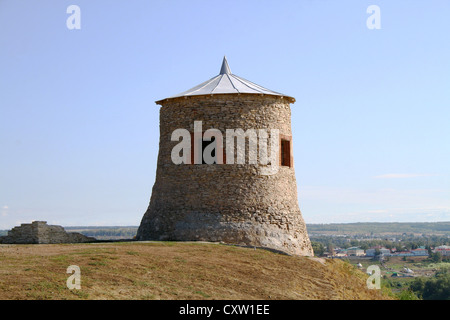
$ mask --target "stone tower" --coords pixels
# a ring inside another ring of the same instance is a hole
[[[296,255],[314,255],[297,200],[297,188],[293,163],[290,103],[295,103],[294,98],[267,89],[231,73],[225,57],[219,75],[185,92],[156,102],[160,106],[160,138],[156,177],[148,209],[144,215],[137,233],[137,240],[152,240],[209,241],[268,248]],[[221,143],[221,135],[206,135],[209,131],[224,134]],[[173,135],[179,128],[184,135]],[[238,159],[244,153],[244,163]],[[211,155],[212,162],[205,155]]]

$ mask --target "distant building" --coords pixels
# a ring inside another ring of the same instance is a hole
[[[364,250],[358,247],[349,247],[351,248],[347,248],[347,255],[350,256],[363,256],[365,255]]]
[[[408,251],[399,251],[401,252],[396,252],[395,256],[413,256],[412,252]]]
[[[437,253],[437,252],[439,253],[443,256],[450,256],[450,246],[442,245],[443,246],[439,246],[434,249],[434,252]]]
[[[335,257],[346,257],[348,256],[347,251],[348,250],[343,249],[345,250],[340,250],[340,251],[335,253]]]
[[[375,256],[375,253],[377,249],[378,249],[381,255],[385,255],[386,256],[391,255],[391,253],[389,249],[382,247],[372,247],[374,248],[367,249],[366,252],[366,256]]]
[[[346,249],[338,248],[334,248],[332,252],[325,252],[324,254],[328,257],[337,257],[335,258],[347,257],[347,251]]]
[[[418,249],[411,250],[412,255],[415,256],[428,256],[428,251],[424,248],[416,248]]]

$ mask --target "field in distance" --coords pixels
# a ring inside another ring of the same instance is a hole
[[[381,235],[400,235],[404,233],[408,234],[421,235],[423,234],[432,235],[450,236],[450,221],[443,221],[441,222],[369,222],[347,223],[314,224],[307,224],[308,233],[313,234],[345,234],[349,235],[354,234],[372,234],[370,233]]]

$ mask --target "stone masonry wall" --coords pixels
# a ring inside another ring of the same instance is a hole
[[[194,121],[202,121],[203,131],[212,128],[220,130],[224,137],[224,148],[226,129],[278,129],[281,135],[292,136],[291,127],[291,113],[288,100],[282,97],[253,95],[235,94],[190,97],[165,100],[160,110],[160,145],[156,177],[148,209],[143,218],[137,234],[137,240],[187,240],[220,241],[227,243],[270,248],[298,255],[313,255],[306,229],[297,201],[297,186],[293,167],[280,167],[278,173],[271,175],[261,175],[259,164],[186,164],[174,165],[171,159],[171,150],[178,142],[171,141],[171,134],[175,129],[182,128],[194,132]]]
[[[0,243],[11,244],[42,244],[71,243],[90,242],[95,241],[95,238],[85,236],[79,233],[69,233],[65,231],[63,227],[55,225],[49,225],[44,221],[34,221],[30,224],[23,224],[19,227],[15,227],[9,231],[7,236],[0,237]]]

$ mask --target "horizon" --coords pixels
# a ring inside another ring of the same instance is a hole
[[[306,223],[306,225],[317,225],[352,224],[420,224],[427,223],[432,224],[445,223],[450,222],[450,221],[426,221],[404,222],[399,222],[391,221],[387,222],[379,221],[372,221],[370,222],[355,222],[333,223]],[[62,227],[77,228],[93,227],[100,228],[104,227],[105,228],[117,228],[134,227],[138,228],[140,226],[138,225],[62,225]],[[2,231],[9,230],[7,229],[0,229]],[[32,221],[28,222],[21,222],[24,223],[31,223]],[[44,221],[42,220],[32,220],[35,221]]]
[[[291,106],[293,154],[299,204],[305,224],[385,222],[391,223],[442,222],[450,220],[450,125],[450,85],[450,2],[445,0],[421,1],[352,0],[341,3],[326,1],[230,1],[226,3],[193,1],[116,1],[25,1],[3,0],[0,4],[0,88],[0,230],[37,220],[59,225],[139,225],[148,206],[155,178],[159,141],[159,106],[154,102],[184,91],[218,74],[225,55],[233,74],[297,99]],[[80,24],[71,28],[71,4],[80,7]],[[379,7],[380,26],[371,29],[373,4]]]

